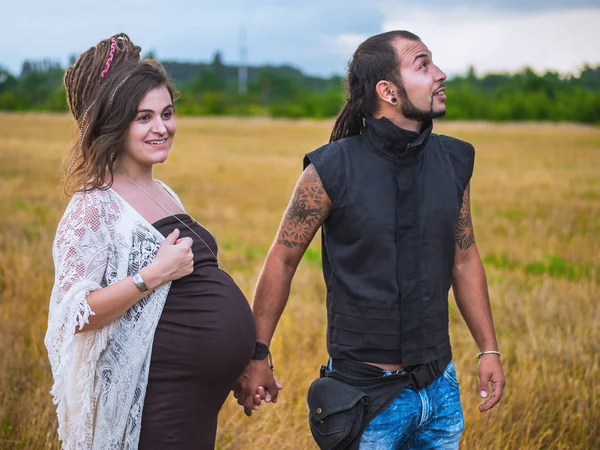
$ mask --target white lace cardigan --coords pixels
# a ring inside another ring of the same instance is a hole
[[[45,338],[54,381],[51,393],[57,407],[58,433],[63,449],[137,449],[154,333],[170,287],[170,283],[162,285],[136,304],[121,317],[110,324],[97,330],[75,334],[76,327],[82,327],[93,313],[85,298],[90,292],[115,283],[135,273],[153,260],[164,237],[112,189],[74,194],[59,224],[53,246],[53,256],[55,267],[55,281],[50,300],[48,329]],[[163,184],[180,204],[178,197]]]

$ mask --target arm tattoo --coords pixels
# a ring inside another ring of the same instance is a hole
[[[470,187],[468,184],[463,195],[463,200],[458,219],[456,224],[455,239],[456,243],[460,249],[467,250],[475,241],[470,206]]]
[[[277,243],[284,245],[289,248],[299,247],[307,249],[316,231],[322,224],[328,214],[329,206],[329,200],[326,194],[321,181],[314,167],[311,164],[303,173],[296,187],[291,201],[286,211],[285,216],[281,224],[277,239]]]

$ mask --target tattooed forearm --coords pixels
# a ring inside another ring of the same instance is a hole
[[[314,167],[311,164],[303,173],[296,187],[291,201],[287,209],[278,234],[277,243],[284,245],[289,248],[298,247],[306,249],[309,245],[317,229],[321,226],[329,211],[330,203],[321,181]]]
[[[467,250],[475,241],[472,220],[470,206],[470,187],[468,184],[463,195],[463,200],[458,219],[456,224],[455,239],[456,243],[460,249]]]

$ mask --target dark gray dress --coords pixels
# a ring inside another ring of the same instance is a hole
[[[157,327],[153,345],[148,385],[143,409],[141,434],[139,448],[143,450],[152,449],[214,449],[218,414],[234,383],[246,367],[253,353],[256,335],[253,316],[246,298],[231,277],[218,267],[216,258],[200,240],[174,217],[166,217],[154,223],[154,227],[167,237],[176,227],[180,230],[180,237],[189,236],[193,239],[194,267],[193,273],[173,282]],[[176,215],[195,231],[211,248],[216,256],[218,250],[216,242],[208,231],[192,220],[188,214]]]

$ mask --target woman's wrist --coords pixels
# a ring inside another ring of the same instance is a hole
[[[151,291],[168,281],[162,275],[163,271],[159,270],[153,262],[151,264],[141,269],[138,273],[142,278],[145,284],[149,291]]]

